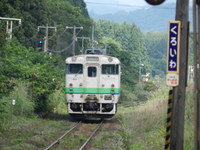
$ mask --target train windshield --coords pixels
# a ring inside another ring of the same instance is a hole
[[[109,74],[114,75],[119,74],[119,65],[111,64],[107,65],[109,64],[104,64],[106,65],[102,65],[102,74]]]
[[[67,74],[83,74],[83,65],[81,64],[67,64]]]

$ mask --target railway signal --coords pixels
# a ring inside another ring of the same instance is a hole
[[[38,28],[38,33],[42,27],[44,30],[45,28],[46,32],[45,31],[46,35],[44,39],[44,47],[45,48],[41,49],[45,51],[43,52],[47,52],[48,48],[48,39],[49,29],[54,29],[55,32],[57,32],[57,28],[56,27],[48,26],[48,24],[45,26],[38,26],[37,30]],[[43,43],[43,42],[42,41],[42,43]]]
[[[41,50],[39,51],[43,51],[43,39],[39,39],[38,42],[38,48]]]

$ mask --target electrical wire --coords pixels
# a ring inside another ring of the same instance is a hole
[[[164,6],[159,7],[147,6],[149,5],[145,6],[140,6],[134,5],[122,4],[108,3],[103,3],[95,2],[85,1],[86,4],[91,5],[89,4],[98,5],[107,5],[112,6],[123,7],[127,7],[141,9],[147,9],[151,8],[158,9],[175,9],[175,5],[174,3],[174,7],[162,7]]]
[[[67,47],[58,51],[54,51],[54,50],[47,49],[48,52],[58,53],[62,53],[62,52],[66,51],[72,47],[73,43],[72,41],[71,44],[67,46]]]
[[[103,3],[95,2],[85,1],[86,4],[91,4],[104,5],[108,5],[117,6],[130,7],[136,7],[139,8],[137,7],[143,8],[147,6],[139,6],[133,5],[123,4],[109,3]]]

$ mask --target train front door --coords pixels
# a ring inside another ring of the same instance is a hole
[[[91,65],[86,65],[86,69],[87,68],[85,72],[85,90],[86,96],[87,94],[86,100],[88,99],[90,101],[97,101],[99,98],[99,74],[100,74],[99,70],[99,66],[97,65],[93,65],[89,64]]]

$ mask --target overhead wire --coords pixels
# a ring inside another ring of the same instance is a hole
[[[58,51],[47,49],[48,52],[59,53],[61,53],[68,50],[68,49],[72,47],[73,43],[72,41],[70,44],[71,45],[69,45],[66,47]]]
[[[147,6],[141,6],[133,5],[123,4],[109,3],[105,3],[95,2],[85,1],[86,4],[92,4],[103,5],[107,5],[118,6],[131,7],[138,7],[136,8],[140,7],[142,8],[145,7]]]
[[[147,6],[149,5],[145,6],[146,5],[142,6],[136,5],[123,4],[109,3],[105,3],[101,2],[103,3],[97,2],[95,2],[85,1],[86,4],[103,5],[107,5],[121,7],[125,7],[136,8],[141,9],[139,8],[143,9],[147,9],[151,8],[158,9],[175,9],[175,4],[174,7],[168,7],[160,6],[162,7],[156,6],[158,7]]]

